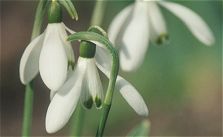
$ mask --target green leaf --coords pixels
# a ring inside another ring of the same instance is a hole
[[[64,6],[64,7],[70,15],[72,19],[78,20],[78,15],[76,10],[72,2],[70,1],[72,0],[61,0],[57,1],[63,6]]]
[[[143,121],[133,129],[131,130],[127,136],[128,137],[149,137],[150,128],[150,124],[149,120],[145,120]]]

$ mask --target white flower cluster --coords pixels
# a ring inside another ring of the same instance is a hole
[[[42,79],[45,84],[51,91],[51,102],[48,108],[46,116],[46,129],[48,133],[53,133],[57,131],[63,127],[68,121],[75,109],[77,105],[80,97],[83,104],[87,107],[91,107],[93,101],[98,109],[103,101],[103,90],[100,78],[98,72],[97,67],[109,78],[111,66],[111,59],[108,51],[98,44],[96,50],[95,57],[91,58],[79,57],[74,72],[69,66],[69,62],[75,63],[74,54],[70,42],[66,42],[67,36],[66,30],[73,34],[74,32],[66,27],[63,23],[50,23],[47,27],[44,33],[35,38],[27,47],[23,54],[20,64],[20,78],[23,84],[26,84],[32,80],[39,72]],[[148,110],[146,105],[143,99],[136,89],[130,83],[120,76],[118,76],[116,83],[116,90],[119,91],[124,98],[128,103],[139,115],[146,116],[148,115]]]
[[[76,33],[66,27],[62,22],[60,23],[49,23],[45,31],[31,42],[24,51],[20,64],[20,78],[23,84],[26,84],[33,80],[39,71],[42,79],[45,84],[51,91],[51,101],[46,114],[46,129],[48,133],[54,133],[63,127],[68,121],[77,106],[79,99],[81,100],[82,104],[88,108],[91,108],[94,102],[96,108],[101,108],[104,96],[102,84],[98,73],[98,69],[109,78],[111,70],[111,64],[112,60],[107,50],[101,45],[96,42],[92,42],[96,47],[95,55],[89,58],[89,57],[80,56],[73,71],[73,66],[75,62],[74,54],[70,42],[67,41],[67,31],[71,33]],[[206,45],[210,45],[214,43],[214,38],[211,31],[201,17],[189,9],[176,3],[161,1],[147,1],[137,0],[136,2],[123,9],[114,19],[109,28],[109,38],[119,50],[120,54],[120,64],[123,71],[132,71],[138,69],[142,63],[147,50],[149,41],[161,42],[167,38],[167,31],[164,19],[159,8],[159,6],[166,8],[184,22],[195,37]],[[120,92],[123,97],[128,103],[139,115],[146,116],[148,115],[148,109],[142,97],[133,85],[120,76],[117,76],[115,89]]]

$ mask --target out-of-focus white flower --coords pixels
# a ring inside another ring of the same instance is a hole
[[[20,63],[20,79],[23,84],[26,84],[32,80],[33,80],[36,75],[40,72],[41,77],[43,81],[49,89],[54,90],[58,90],[61,85],[65,82],[67,75],[68,68],[71,62],[74,63],[74,55],[70,42],[66,42],[67,36],[66,30],[70,31],[69,30],[63,23],[49,23],[45,31],[40,35],[31,41],[32,42],[28,45],[23,54]]]
[[[110,26],[108,32],[110,39],[114,44],[120,51],[120,66],[123,71],[133,71],[137,69],[142,63],[147,50],[149,44],[149,40],[153,41],[160,44],[167,39],[167,31],[165,21],[158,6],[161,6],[165,8],[180,19],[188,28],[197,39],[203,43],[208,46],[213,44],[215,40],[211,30],[210,30],[208,26],[201,17],[190,9],[181,5],[176,3],[158,0],[156,1],[151,1],[137,0],[135,3],[130,5],[125,8],[115,17]]]
[[[97,108],[101,108],[103,100],[103,90],[100,78],[98,72],[97,68],[103,72],[109,78],[111,66],[111,60],[109,52],[101,47],[97,47],[95,55],[88,57],[83,56],[80,54],[76,67],[72,75],[65,83],[55,94],[52,99],[47,111],[46,120],[46,129],[48,133],[52,133],[56,132],[62,128],[68,121],[75,109],[80,98],[82,103],[86,108],[91,108],[94,103]],[[137,114],[144,116],[148,116],[148,110],[146,105],[143,99],[136,89],[126,80],[119,75],[116,82],[116,90],[120,91],[121,94],[131,107],[135,110]]]

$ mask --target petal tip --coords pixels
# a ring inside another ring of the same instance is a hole
[[[58,131],[62,128],[63,128],[64,125],[62,121],[61,122],[61,118],[57,117],[57,118],[53,116],[52,117],[52,113],[47,112],[45,124],[46,129],[47,133],[51,134],[57,132]]]
[[[46,129],[47,133],[51,134],[54,133],[58,131],[58,128],[53,125],[47,124],[46,125]]]
[[[215,38],[212,34],[209,39],[209,41],[208,39],[205,43],[203,40],[203,43],[207,46],[213,46],[215,43]]]
[[[28,83],[27,80],[26,82],[22,72],[21,71],[20,69],[20,80],[23,85],[24,83],[24,85]]]
[[[161,33],[156,40],[156,42],[159,46],[160,45],[167,43],[169,39],[169,35],[166,33]]]
[[[147,117],[149,116],[149,111],[147,107],[145,105],[145,109],[144,112],[142,116]]]
[[[24,85],[28,84],[30,82],[24,81],[24,80],[20,78],[21,83]]]
[[[120,54],[120,58],[119,56],[120,60],[120,67],[122,71],[127,72],[135,72],[139,69],[143,62],[143,59],[134,59],[136,60],[126,58],[125,55],[124,56],[121,52]]]
[[[135,110],[137,114],[144,117],[148,117],[149,113],[149,111],[145,103],[144,105],[143,103],[143,107],[139,110],[137,110],[139,111]]]

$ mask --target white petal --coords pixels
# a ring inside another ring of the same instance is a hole
[[[60,36],[62,41],[65,48],[65,49],[67,56],[68,60],[74,63],[75,62],[75,58],[73,50],[71,44],[71,42],[67,41],[68,36],[65,30],[65,26],[66,27],[63,23],[61,23],[59,31]]]
[[[20,61],[20,66],[19,70],[20,74],[20,79],[23,84],[27,84],[29,82],[38,74],[39,70],[39,60],[40,52],[42,48],[43,42],[44,34],[41,34],[33,40],[31,42],[26,48],[24,52]]]
[[[115,42],[116,38],[117,38],[119,33],[121,32],[119,31],[123,28],[121,27],[124,27],[124,23],[125,23],[127,19],[130,15],[133,9],[134,5],[135,4],[132,4],[130,5],[125,8],[119,13],[117,15],[113,20],[110,25],[108,29],[108,33],[109,39],[113,42]]]
[[[190,9],[181,5],[177,4],[178,3],[166,2],[163,1],[158,3],[167,9],[171,12],[176,16],[182,20],[195,37],[202,42],[207,45],[211,45],[213,44],[215,40],[212,32],[208,26],[205,22],[200,16]]]
[[[52,100],[55,95],[57,91],[55,91],[51,90],[50,93],[50,100]]]
[[[87,76],[86,78],[87,72],[84,77],[82,89],[81,98],[81,104],[82,104],[84,108],[91,109],[93,105],[93,99],[91,94],[90,93],[87,81]]]
[[[83,88],[82,98],[81,96],[82,103],[86,108],[90,109],[92,107],[93,101],[98,109],[99,108],[101,107],[101,103],[103,99],[103,89],[102,85],[97,68],[95,63],[95,59],[94,58],[88,59],[90,58],[86,58],[87,62],[87,65],[85,78]],[[101,102],[98,102],[99,101]]]
[[[94,58],[90,59],[87,60],[89,60],[88,62],[87,73],[86,77],[87,75],[87,82],[89,90],[90,93],[94,100],[97,98],[101,100],[103,100],[103,90],[101,81],[99,75],[97,68],[95,63],[96,63]]]
[[[127,81],[123,78],[119,76],[117,78],[116,85],[116,89],[120,92],[123,97],[128,103],[135,111],[138,114],[142,116],[148,116],[148,109],[142,97],[136,89]]]
[[[165,21],[161,12],[157,4],[153,1],[146,2],[148,3],[148,9],[150,25],[150,32],[151,40],[156,41],[160,38],[158,37],[164,36],[162,35],[167,35],[167,33]]]
[[[62,24],[69,33],[72,34],[76,32],[70,29],[63,23]]]
[[[125,23],[122,27],[114,43],[115,45],[119,47],[120,51],[120,65],[122,70],[127,71],[133,71],[139,68],[141,64],[142,64],[148,47],[149,41],[149,26],[148,13],[148,9],[146,3],[142,2],[136,2],[133,12],[131,13]]]
[[[120,91],[120,92],[123,97],[128,103],[135,111],[138,114],[142,116],[147,116],[148,114],[148,109],[143,99],[137,90],[130,83],[120,76],[118,76],[116,82],[116,90]],[[109,78],[110,76],[110,72],[101,66],[100,64],[96,63],[97,67]]]
[[[65,48],[64,47],[63,40],[62,42],[60,36],[59,32],[60,26],[62,24],[56,23],[54,24],[49,24],[47,28],[43,45],[40,55],[39,66],[40,74],[42,79],[48,88],[52,90],[58,90],[64,82],[66,79],[67,72],[68,60]]]
[[[98,63],[108,70],[112,69],[111,68],[111,65],[112,59],[111,55],[108,50],[100,47],[97,47],[96,50],[95,58],[97,62]]]
[[[66,44],[68,45],[65,45],[65,49],[67,56],[68,60],[73,62],[74,64],[75,60],[75,56],[71,45],[70,44]]]
[[[84,62],[82,58],[79,58],[76,69],[71,78],[67,81],[65,83],[59,90],[55,95],[52,100],[48,108],[46,116],[46,129],[48,133],[54,133],[61,129],[69,120],[69,119],[74,111],[78,103],[79,98],[81,93],[81,89],[84,76],[86,69],[86,65],[85,60]]]
[[[74,71],[71,69],[69,69],[67,73],[67,80],[66,81],[70,79],[73,75]],[[57,92],[58,91],[55,91],[51,90],[50,93],[50,100],[52,100],[52,99]]]

